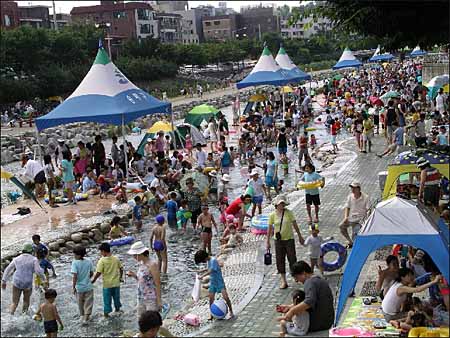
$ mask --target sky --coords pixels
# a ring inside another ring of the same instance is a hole
[[[284,1],[274,0],[272,1],[227,1],[227,7],[232,8],[239,13],[241,6],[254,5],[258,5],[259,3],[266,4],[271,4],[276,3],[278,7],[286,4],[292,6],[298,6],[300,1]],[[73,7],[82,6],[89,6],[96,5],[100,4],[100,1],[59,1],[55,1],[56,13],[69,13]],[[35,5],[46,5],[52,7],[52,1],[16,1],[20,6]],[[189,1],[189,7],[192,8],[196,7],[200,5],[206,5],[210,4],[218,7],[219,1]],[[50,13],[52,14],[53,10],[50,7]]]

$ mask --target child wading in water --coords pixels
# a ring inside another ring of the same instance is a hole
[[[300,314],[293,317],[293,322],[288,322],[284,316],[277,318],[278,321],[280,321],[280,331],[279,336],[283,337],[287,334],[295,336],[303,336],[308,333],[309,325],[310,320],[308,311],[305,311]],[[286,313],[293,307],[301,303],[305,298],[305,292],[301,290],[295,290],[292,294],[293,300],[293,304],[287,305],[277,305],[276,312]]]
[[[157,215],[155,218],[157,225],[153,229],[152,234],[150,240],[150,244],[152,248],[156,253],[158,258],[159,264],[159,271],[167,274],[167,265],[168,261],[167,254],[167,246],[165,237],[166,235],[166,228],[164,224],[165,220],[163,215]]]
[[[133,222],[136,227],[137,232],[141,232],[142,230],[142,210],[141,199],[139,196],[135,196],[134,200],[136,204],[133,208],[133,211],[132,216]]]
[[[209,287],[209,302],[210,306],[215,302],[215,293],[221,293],[223,298],[227,304],[230,314],[229,319],[234,319],[234,316],[231,302],[226,289],[221,270],[219,263],[216,258],[211,256],[204,250],[200,250],[195,253],[194,260],[196,264],[207,263],[207,269],[205,269],[198,271],[200,280],[209,275],[210,276]],[[210,321],[214,317],[210,316]]]
[[[201,228],[201,236],[203,243],[203,249],[208,251],[211,255],[212,226],[213,224],[216,230],[216,233],[218,233],[218,228],[213,216],[209,211],[209,207],[206,205],[202,205],[202,212],[199,216],[197,220],[197,226]]]
[[[120,224],[121,218],[118,216],[114,216],[110,222],[111,228],[110,233],[109,231],[110,239],[117,239],[123,236],[128,236],[128,235],[124,230],[122,226],[120,226]]]
[[[44,322],[44,329],[47,337],[57,337],[58,327],[58,322],[60,326],[59,329],[63,330],[64,327],[60,317],[56,306],[54,302],[57,296],[57,292],[53,289],[49,289],[45,292],[45,296],[46,302],[43,304],[41,304],[35,316],[36,320],[37,319],[43,318]]]

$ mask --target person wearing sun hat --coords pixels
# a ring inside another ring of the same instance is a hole
[[[351,188],[351,192],[347,198],[347,199],[344,211],[344,218],[339,226],[341,233],[349,242],[348,247],[350,249],[353,245],[353,238],[350,238],[347,230],[350,226],[352,229],[352,237],[355,237],[361,226],[361,224],[365,217],[366,217],[369,210],[369,198],[366,194],[361,191],[361,185],[358,181],[354,181],[348,186]]]
[[[267,238],[266,246],[269,251],[271,246],[270,243],[272,234],[274,234],[273,238],[275,243],[275,249],[277,270],[280,275],[281,280],[280,289],[286,289],[288,286],[286,278],[286,272],[285,261],[287,256],[291,270],[293,265],[297,261],[293,229],[294,229],[298,236],[300,243],[304,243],[304,240],[301,234],[294,215],[293,212],[285,207],[289,204],[284,196],[280,195],[274,201],[275,210],[269,216]]]
[[[229,183],[231,180],[231,178],[229,174],[224,174],[221,178],[218,183],[218,188],[217,186],[218,192],[218,199],[219,205],[224,202],[224,199],[228,197],[228,187]]]
[[[160,311],[162,307],[160,273],[158,263],[150,258],[150,249],[143,244],[142,241],[137,241],[132,244],[128,252],[131,255],[139,262],[139,266],[137,272],[131,271],[127,271],[127,276],[135,278],[137,281],[137,305],[138,316],[139,316],[146,311]]]
[[[266,187],[262,179],[260,178],[258,170],[256,168],[251,171],[250,176],[251,177],[247,184],[249,189],[252,191],[252,203],[253,205],[251,214],[252,218],[255,214],[256,208],[258,207],[259,214],[262,214],[262,205],[264,197],[264,194],[267,195]]]
[[[7,281],[13,273],[12,292],[12,303],[10,307],[10,314],[14,314],[19,303],[21,296],[23,292],[23,313],[27,312],[29,308],[33,284],[33,274],[38,275],[42,281],[47,281],[44,271],[40,266],[39,261],[36,257],[32,255],[33,251],[32,244],[26,243],[22,250],[22,254],[14,258],[4,271],[2,278],[2,290],[6,289]]]

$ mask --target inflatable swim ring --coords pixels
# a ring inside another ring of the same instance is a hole
[[[304,182],[302,181],[297,184],[297,188],[300,189],[313,189],[323,187],[323,181],[321,180],[317,180],[319,181],[308,182]]]
[[[329,330],[329,337],[374,337],[375,335],[371,332],[365,330],[359,327],[349,327],[347,328],[337,327]]]
[[[449,337],[450,331],[449,333],[449,328],[436,328],[418,327],[414,327],[416,328],[412,328],[409,332],[408,337]]]
[[[309,131],[314,131],[317,129],[313,127],[308,127],[304,129],[306,130],[305,131],[311,132]]]
[[[116,239],[110,240],[109,242],[110,246],[119,246],[129,244],[133,242],[134,241],[134,237],[132,236],[125,236],[127,237],[123,237]]]
[[[252,227],[251,231],[253,234],[258,235],[265,235],[267,234],[267,230],[264,230],[253,228]]]
[[[322,263],[324,271],[328,271],[329,272],[334,271],[342,267],[345,263],[347,256],[347,251],[345,247],[339,243],[337,242],[328,242],[321,245],[321,254],[323,258],[328,252],[329,252],[333,251],[337,253],[338,257],[335,261],[331,262],[327,262],[323,259]]]
[[[57,203],[67,203],[69,201],[68,198],[60,196],[56,196],[54,202]],[[48,204],[49,203],[49,199],[47,195],[46,195],[44,199],[44,202]]]
[[[254,229],[266,230],[266,232],[268,228],[268,224],[269,216],[268,215],[256,215],[258,216],[254,216],[251,221],[251,227],[256,228]]]
[[[87,193],[78,193],[75,195],[75,199],[78,201],[80,201],[87,200],[89,198],[89,194]]]
[[[205,174],[209,174],[211,171],[216,170],[218,170],[214,167],[206,167],[203,169],[203,173]]]

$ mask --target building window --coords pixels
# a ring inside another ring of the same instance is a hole
[[[271,23],[271,18],[268,18],[267,21],[269,23]]]
[[[4,22],[6,27],[7,27],[11,26],[11,22],[10,18],[6,13],[4,16]]]
[[[214,25],[217,25],[215,26],[220,25],[220,21],[214,21]]]
[[[150,34],[154,33],[152,31],[152,26],[149,24],[140,24],[140,34]]]
[[[114,11],[113,14],[113,18],[119,19],[124,18],[126,18],[126,12],[122,11]]]
[[[205,21],[205,26],[211,26],[211,22],[209,21]]]
[[[138,20],[150,20],[150,11],[147,9],[139,8],[138,10],[137,8]]]

